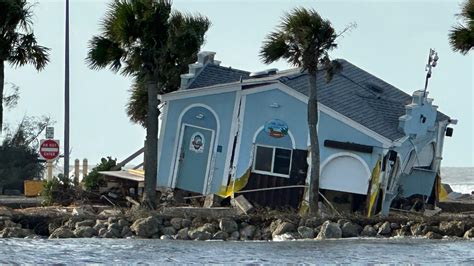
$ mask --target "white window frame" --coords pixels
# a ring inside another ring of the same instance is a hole
[[[289,148],[282,147],[276,146],[272,146],[257,144],[253,145],[255,146],[254,151],[255,157],[253,161],[252,170],[253,173],[260,174],[269,175],[279,177],[290,178],[291,168],[292,165],[293,149]],[[257,170],[255,169],[257,158],[257,151],[258,147],[270,148],[273,149],[271,165],[271,171],[273,171],[274,167],[276,149],[290,150],[290,153],[289,171],[288,175],[271,172],[267,171]]]

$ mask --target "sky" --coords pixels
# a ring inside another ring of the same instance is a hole
[[[338,40],[338,49],[331,53],[332,58],[343,58],[409,94],[423,88],[425,80],[425,66],[430,48],[436,49],[440,58],[429,83],[429,95],[442,112],[460,121],[454,128],[454,135],[445,139],[442,166],[474,167],[474,115],[473,78],[474,52],[464,56],[451,50],[447,35],[451,27],[459,21],[455,15],[459,12],[462,1],[454,0],[421,0],[377,1],[347,0],[306,1],[290,0],[271,1],[259,0],[174,0],[173,8],[180,11],[205,15],[211,20],[212,26],[208,32],[203,50],[216,52],[216,59],[222,61],[222,65],[249,71],[257,71],[274,67],[282,70],[291,67],[283,61],[270,65],[263,64],[258,56],[264,37],[276,27],[285,11],[299,6],[313,8],[323,17],[330,20],[337,31],[341,31],[353,22],[358,26]],[[145,130],[128,119],[125,110],[132,78],[122,76],[106,69],[98,71],[90,70],[84,61],[88,48],[88,43],[92,36],[99,34],[99,27],[110,0],[71,0],[70,5],[70,91],[71,98],[70,133],[71,160],[87,158],[91,164],[98,163],[101,157],[111,156],[121,161],[144,145]],[[55,136],[63,145],[64,97],[64,0],[37,0],[34,9],[34,31],[40,44],[51,48],[51,61],[44,71],[38,73],[31,65],[15,69],[8,65],[4,80],[20,87],[20,99],[17,108],[5,112],[6,124],[15,125],[25,115],[46,115],[55,120]]]

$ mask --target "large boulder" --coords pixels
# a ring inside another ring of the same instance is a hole
[[[0,238],[23,238],[28,237],[34,235],[34,234],[31,230],[19,228],[20,227],[7,227],[0,231]]]
[[[466,231],[463,237],[466,239],[470,239],[474,238],[474,227]]]
[[[297,229],[298,233],[300,234],[301,238],[306,239],[313,239],[315,237],[315,233],[313,229],[309,227],[305,226],[299,226]]]
[[[59,227],[61,228],[57,228],[49,237],[50,239],[59,238],[74,238],[76,237],[73,231],[66,227]]]
[[[0,206],[0,216],[5,217],[9,217],[10,219],[13,215],[13,213],[12,209],[8,208],[9,207]]]
[[[390,222],[386,221],[388,222],[385,222],[379,227],[378,232],[379,235],[386,236],[390,235],[392,230],[391,231],[391,226]]]
[[[121,228],[125,227],[126,225],[127,227],[130,226],[130,224],[127,220],[123,219],[119,219],[117,223]]]
[[[96,223],[96,221],[90,219],[86,219],[88,220],[85,220],[78,222],[75,224],[75,228],[86,226],[91,227],[95,225]]]
[[[226,240],[229,236],[229,234],[225,232],[221,231],[219,231],[213,235],[212,238],[214,240]]]
[[[239,231],[234,231],[233,234],[232,232],[228,238],[228,240],[233,240],[231,241],[239,240],[240,235]]]
[[[180,240],[188,240],[189,238],[188,233],[189,229],[186,227],[187,228],[183,228],[179,230],[175,236],[175,239]]]
[[[182,225],[183,219],[181,218],[172,218],[170,221],[171,226],[175,229],[178,230],[179,230],[184,227]]]
[[[212,235],[217,232],[219,228],[215,225],[211,223],[205,223],[205,224],[199,227],[200,232],[201,231],[205,231],[208,232]]]
[[[281,235],[290,232],[294,232],[296,229],[294,224],[289,222],[280,222],[273,231],[272,234],[273,237],[277,235]]]
[[[121,237],[124,238],[130,237],[134,235],[133,234],[129,226],[123,226],[122,230],[120,234]]]
[[[341,228],[342,232],[342,236],[343,238],[354,237],[358,237],[361,231],[362,231],[362,227],[360,225],[352,223],[353,222],[347,222],[343,224]]]
[[[171,236],[176,234],[176,230],[173,226],[170,226],[162,228],[162,230],[161,230],[163,235],[166,235]]]
[[[107,229],[107,231],[101,236],[104,238],[119,238],[121,237],[121,233],[118,229],[114,228],[109,228],[111,229]]]
[[[192,225],[192,221],[189,219],[184,218],[182,221],[182,228],[190,227]]]
[[[431,232],[426,233],[425,236],[426,238],[431,239],[442,239],[443,236],[435,232],[429,231]]]
[[[134,222],[130,228],[138,237],[145,238],[149,238],[153,236],[155,234],[159,232],[159,228],[160,224],[159,220],[152,216],[146,218],[138,219]]]
[[[236,222],[233,219],[229,218],[223,218],[219,220],[219,226],[220,230],[229,234],[230,234],[238,230],[238,226]]]
[[[89,238],[95,235],[96,234],[96,230],[89,226],[78,226],[74,231],[74,235],[79,238]]]
[[[193,240],[208,240],[212,238],[212,234],[210,232],[202,230],[202,228],[198,228],[196,229],[190,230],[188,233],[189,238]]]
[[[459,221],[444,221],[440,223],[439,228],[440,232],[445,235],[450,236],[452,236],[463,237],[463,236],[465,232],[465,225],[463,222]]]
[[[336,223],[329,221],[325,221],[327,222],[324,222],[319,233],[317,237],[317,239],[322,239],[337,238],[341,238],[342,236],[342,231],[338,223]]]
[[[240,230],[240,236],[241,240],[246,240],[253,239],[256,230],[256,226],[252,225],[247,225],[241,229]]]
[[[363,229],[360,235],[364,237],[375,237],[377,234],[377,232],[374,227],[370,225],[366,225]]]
[[[420,223],[415,224],[411,225],[410,230],[412,235],[415,236],[425,235],[428,232],[424,232],[426,227],[426,224]]]
[[[118,224],[120,223],[116,222],[112,222],[114,223],[109,223],[108,227],[106,228],[109,230],[114,229],[118,231],[121,231],[123,227]]]

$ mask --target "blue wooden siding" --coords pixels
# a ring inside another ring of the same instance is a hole
[[[325,162],[327,158],[338,153],[344,152],[348,152],[356,155],[365,161],[365,162],[371,171],[379,158],[383,153],[382,143],[356,129],[338,120],[323,112],[320,112],[318,129],[320,148],[320,158],[321,164]],[[350,142],[374,147],[372,154],[343,150],[334,148],[324,147],[324,140],[333,140],[343,142]]]
[[[243,123],[241,132],[240,147],[235,175],[237,178],[243,175],[250,165],[250,157],[252,152],[254,136],[261,132],[256,132],[268,121],[272,119],[280,119],[287,123],[289,129],[295,140],[295,147],[298,149],[307,149],[307,144],[308,132],[306,114],[306,104],[283,92],[276,88],[272,90],[246,95],[245,106],[245,110],[241,111],[241,120]],[[280,139],[272,139],[262,140],[263,136],[259,136],[259,140],[265,143],[272,143],[278,146],[284,147],[289,144],[287,137]],[[270,107],[276,104],[280,106],[277,108]]]
[[[194,104],[203,104],[212,108],[217,114],[220,126],[220,132],[216,132],[216,145],[221,146],[221,152],[215,153],[215,162],[212,171],[214,171],[209,190],[212,193],[218,191],[222,183],[229,139],[230,129],[233,122],[232,117],[234,109],[235,97],[235,92],[223,93],[168,101],[168,110],[166,126],[162,141],[163,143],[160,158],[158,165],[158,175],[157,180],[159,186],[167,186],[171,182],[174,157],[179,141],[179,132],[182,123],[190,124],[217,130],[217,121],[211,119],[212,113],[203,107],[194,107],[188,110],[180,123],[179,119],[180,114],[188,107]],[[204,114],[204,119],[198,119],[195,117],[200,114]],[[212,149],[214,153],[214,146]]]
[[[278,89],[266,91],[247,95],[243,119],[242,133],[236,173],[236,177],[242,176],[249,167],[253,139],[257,131],[270,119],[279,119],[285,121],[288,125],[290,133],[293,135],[296,149],[308,149],[307,104],[293,97]],[[352,127],[320,111],[320,115],[319,126],[319,134],[321,157],[321,162],[323,162],[330,156],[342,152],[349,152],[360,156],[367,164],[371,171],[380,155],[383,154],[382,143]],[[328,139],[344,142],[352,142],[365,145],[374,146],[374,150],[372,154],[363,153],[324,147],[324,140]],[[271,144],[275,146],[288,147],[288,138],[277,139],[269,137],[265,140],[260,133],[257,138],[257,142],[261,144]],[[280,106],[277,108],[271,108],[276,102]]]

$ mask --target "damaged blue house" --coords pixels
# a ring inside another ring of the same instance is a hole
[[[159,188],[179,189],[198,194],[214,194],[243,193],[248,200],[255,204],[274,207],[289,205],[297,208],[305,198],[304,192],[309,180],[307,160],[309,143],[307,116],[308,75],[297,69],[279,71],[275,69],[252,73],[220,65],[213,52],[201,52],[196,63],[189,65],[189,73],[182,75],[181,87],[178,91],[159,96],[162,103],[161,127],[159,135],[158,168],[157,180]],[[363,211],[387,213],[394,199],[418,196],[426,201],[433,200],[442,156],[444,135],[452,135],[452,129],[447,126],[455,121],[440,112],[423,91],[415,91],[411,96],[345,60],[339,60],[344,68],[327,84],[323,74],[318,76],[319,118],[318,130],[320,146],[321,167],[320,188],[323,195],[337,207],[349,211]]]

